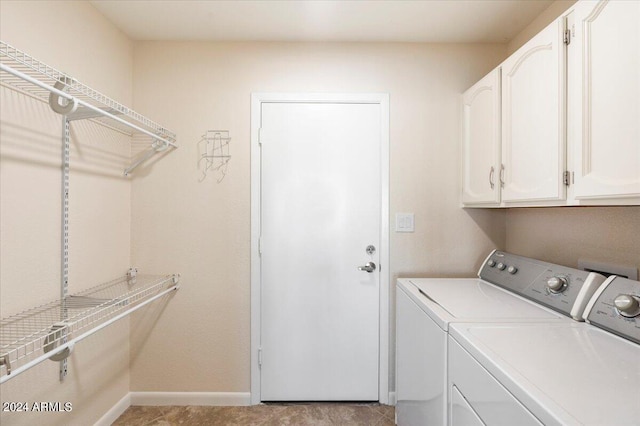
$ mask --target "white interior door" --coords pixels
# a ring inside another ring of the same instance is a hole
[[[379,251],[381,236],[381,110],[380,104],[275,102],[262,104],[260,137],[261,151],[261,237],[260,241],[261,291],[261,401],[322,400],[378,400],[380,283]],[[376,265],[375,271],[368,272],[357,269],[370,261]],[[375,253],[367,254],[367,246],[375,246]]]

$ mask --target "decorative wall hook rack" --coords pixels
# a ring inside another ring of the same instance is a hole
[[[226,175],[228,164],[231,158],[229,144],[231,140],[228,130],[207,130],[203,136],[199,143],[201,152],[199,160],[199,166],[203,168],[203,174],[200,181],[204,180],[210,170],[219,172],[218,183],[222,181]]]

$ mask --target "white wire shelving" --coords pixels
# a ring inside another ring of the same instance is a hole
[[[0,383],[7,381],[34,366],[48,359],[59,361],[67,357],[76,343],[148,304],[178,289],[179,275],[137,275],[134,268],[126,276],[98,285],[60,300],[39,306],[0,320]]]
[[[144,157],[145,161],[154,153],[160,152],[167,148],[177,148],[175,134],[157,123],[84,84],[69,75],[49,66],[3,41],[0,41],[0,84],[14,89],[48,103],[54,111],[66,116],[69,121],[88,119],[102,124],[130,135],[143,134],[149,137],[151,141],[148,155]],[[125,170],[125,176],[142,162],[137,161]]]

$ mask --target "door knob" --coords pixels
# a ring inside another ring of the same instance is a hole
[[[359,266],[358,269],[361,271],[365,271],[369,273],[373,273],[376,269],[376,267],[375,263],[371,262],[368,262],[367,264],[363,266]]]

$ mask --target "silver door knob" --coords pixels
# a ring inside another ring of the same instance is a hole
[[[373,273],[376,269],[376,267],[375,263],[371,262],[368,262],[366,265],[358,267],[358,270],[363,271],[365,271],[369,273]]]

